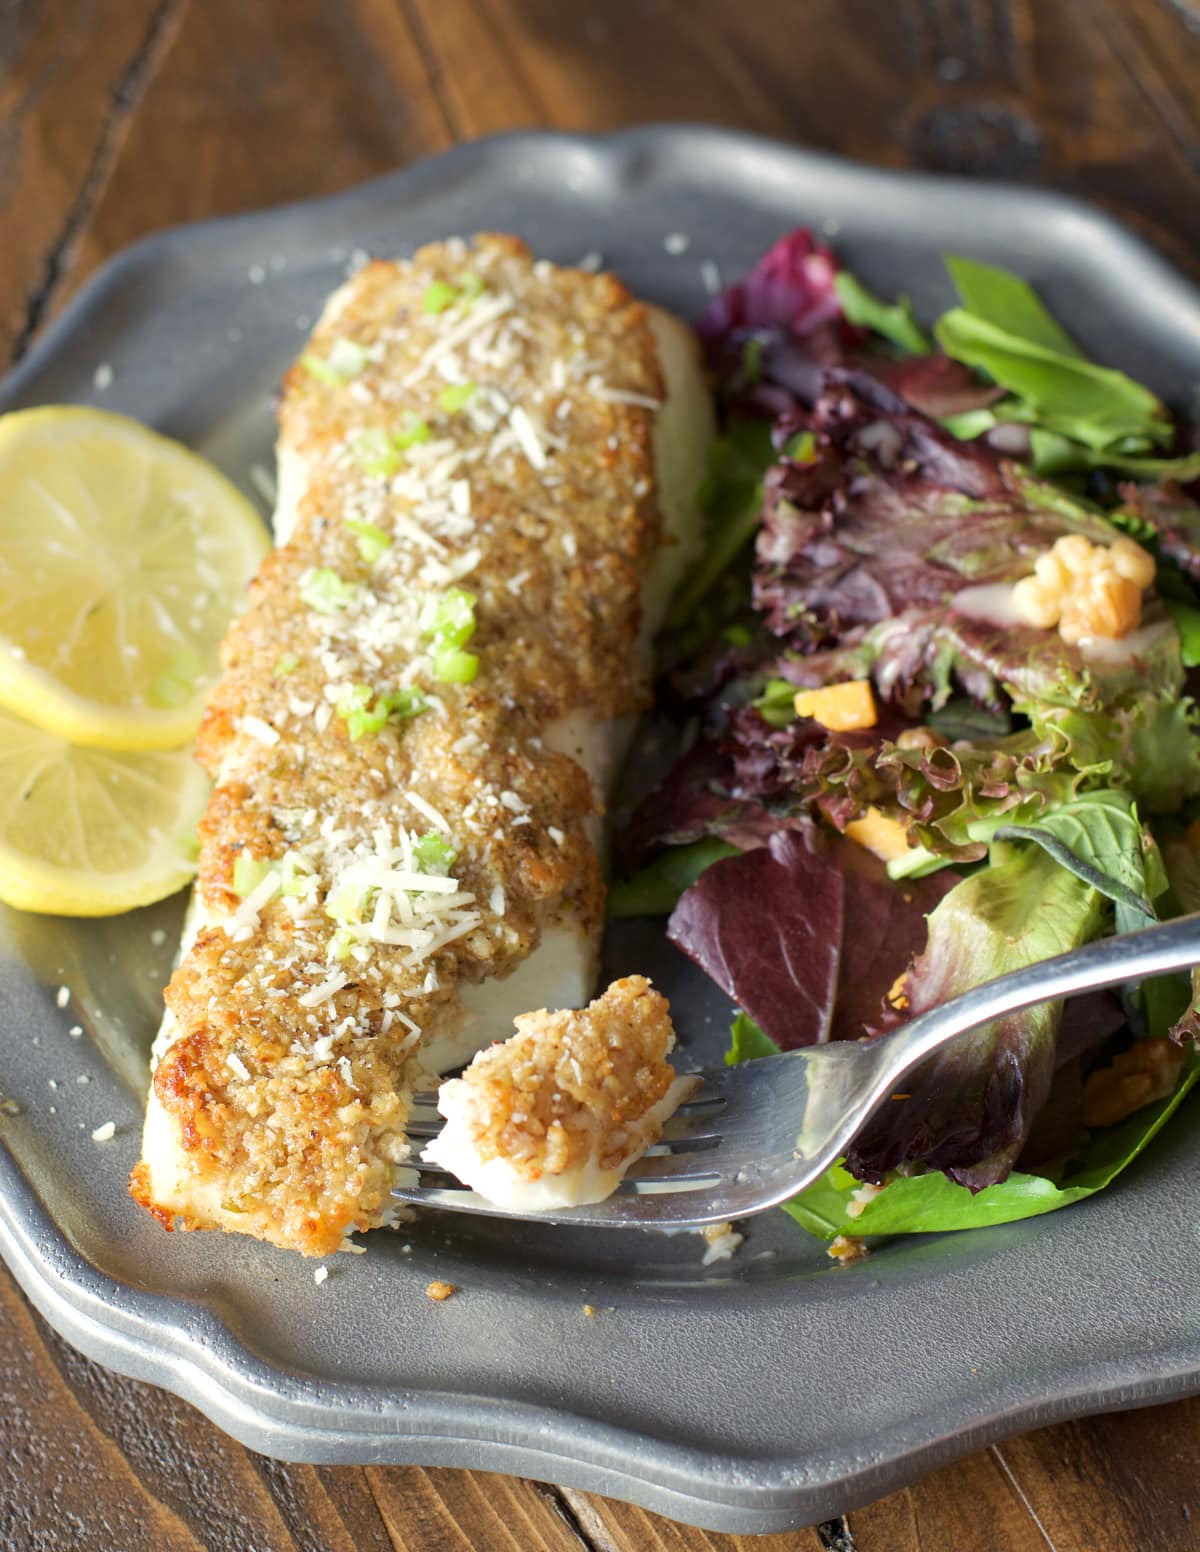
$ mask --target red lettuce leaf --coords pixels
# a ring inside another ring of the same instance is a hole
[[[991,406],[1004,396],[1005,390],[993,384],[983,382],[971,369],[941,353],[895,359],[860,357],[858,364],[877,378],[914,409],[935,420]]]
[[[884,866],[862,847],[810,825],[801,830],[776,831],[764,847],[712,864],[680,899],[668,923],[668,938],[701,968],[785,1050],[840,1038],[854,1038],[897,1021],[885,995],[925,938],[925,916],[958,880],[949,870],[900,888],[888,879]]]
[[[841,318],[842,308],[833,282],[839,266],[830,249],[817,243],[808,229],[798,228],[777,240],[743,278],[732,284],[711,301],[696,327],[702,338],[722,336],[737,328],[781,329],[803,337],[823,325]]]

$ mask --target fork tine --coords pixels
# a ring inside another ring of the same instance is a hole
[[[661,1144],[656,1144],[650,1151],[689,1151],[704,1146],[716,1146],[724,1134],[713,1118],[724,1104],[724,1100],[711,1102],[695,1112],[684,1114],[680,1109],[667,1122],[661,1135]],[[407,1136],[424,1142],[436,1138],[444,1126],[444,1119],[435,1112],[423,1111],[415,1116],[411,1112],[406,1125]]]
[[[712,1069],[680,1074],[681,1078],[697,1078],[701,1085],[694,1091],[677,1107],[676,1114],[681,1115],[718,1107],[727,1101],[726,1085],[728,1069]],[[436,1112],[438,1090],[421,1090],[413,1093],[410,1100],[410,1113]]]
[[[444,1169],[414,1157],[406,1166],[414,1183],[394,1190],[393,1197],[408,1205],[546,1224],[610,1226],[701,1226],[731,1217],[725,1198],[740,1160],[727,1145],[724,1110],[745,1084],[730,1083],[731,1069],[721,1068],[688,1074],[701,1082],[665,1124],[661,1139],[633,1164],[612,1196],[603,1202],[575,1208],[519,1212],[497,1206],[462,1185]],[[423,1144],[439,1135],[443,1122],[435,1107],[436,1093],[424,1090],[413,1096],[408,1131],[414,1142]]]

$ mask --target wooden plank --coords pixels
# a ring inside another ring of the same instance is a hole
[[[1046,1552],[1031,1516],[994,1461],[982,1453],[863,1509],[805,1529],[764,1536],[719,1535],[690,1529],[624,1504],[568,1492],[567,1497],[598,1552]],[[1107,1552],[1100,1542],[1090,1552]]]
[[[939,1471],[867,1507],[806,1530],[761,1537],[726,1536],[690,1530],[625,1504],[567,1490],[564,1495],[597,1552],[1047,1552],[1146,1552],[1149,1548],[1186,1552],[1200,1548],[1200,1400],[1192,1399],[1156,1408],[1109,1415],[1051,1427],[1006,1442]]]
[[[43,4],[19,3],[0,7],[0,209],[3,213],[3,262],[0,266],[0,370],[23,349],[45,315],[49,301],[72,266],[74,237],[87,222],[97,193],[156,62],[168,42],[173,7],[158,0],[125,0],[116,8],[81,7],[73,0],[46,0]]]
[[[204,1552],[204,1545],[178,1516],[146,1491],[120,1444],[94,1423],[60,1377],[47,1347],[47,1328],[32,1313],[5,1270],[0,1267],[0,1414],[4,1419],[4,1449],[0,1451],[0,1547],[31,1550],[80,1544],[81,1535],[90,1546],[121,1547],[126,1552]],[[263,1552],[275,1552],[274,1544],[263,1540]]]
[[[390,0],[257,0],[206,0],[188,5],[169,51],[149,87],[81,239],[69,291],[105,257],[140,236],[176,223],[337,191],[448,145],[452,137],[402,10]]]
[[[1046,1552],[1046,1543],[1031,1513],[993,1455],[982,1452],[845,1517],[851,1544],[846,1552]],[[1106,1552],[1105,1544],[1099,1543],[1090,1552]],[[1067,1552],[1067,1547],[1056,1547],[1053,1552]]]
[[[1189,1399],[1166,1407],[1106,1415],[1062,1425],[1008,1441],[994,1451],[1053,1546],[1060,1552],[1140,1552],[1151,1547],[1177,1552],[1200,1550],[1200,1399]]]
[[[1076,0],[915,0],[885,8],[870,0],[807,0],[802,21],[782,4],[732,5],[726,0],[661,0],[654,6],[595,9],[540,0],[407,0],[458,133],[478,134],[540,121],[572,129],[602,129],[649,118],[704,119],[783,136],[868,161],[1047,183],[1106,204],[1151,232],[1181,263],[1193,265],[1200,242],[1200,172],[1181,142],[1181,125],[1196,115],[1194,83],[1200,75],[1200,38],[1178,21],[1146,21],[1160,0],[1092,0],[1098,25],[1082,25]],[[1139,46],[1124,47],[1131,28]]]
[[[691,1528],[618,1501],[568,1490],[561,1490],[594,1552],[830,1552],[834,1527],[812,1528],[758,1536],[728,1535]]]
[[[524,1480],[471,1471],[372,1466],[366,1473],[372,1492],[398,1552],[580,1552],[588,1547],[556,1506],[557,1493]]]
[[[69,1346],[31,1310],[4,1268],[0,1267],[0,1413],[4,1418],[4,1450],[0,1452],[0,1547],[17,1552],[81,1545],[123,1548],[123,1552],[263,1552],[578,1552],[585,1547],[552,1488],[486,1473],[412,1468],[318,1468],[274,1461],[243,1448],[186,1403],[154,1387],[123,1378],[89,1361]]]
[[[1159,114],[1176,138],[1182,153],[1194,165],[1200,164],[1200,93],[1197,89],[1197,50],[1200,46],[1200,7],[1195,0],[1145,0],[1135,5],[1116,0],[1091,0],[1097,25],[1104,31],[1117,57],[1143,95],[1147,111]]]

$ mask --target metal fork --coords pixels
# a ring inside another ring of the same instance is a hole
[[[1104,939],[1002,976],[916,1018],[889,1036],[874,1040],[836,1042],[699,1073],[701,1086],[667,1123],[661,1142],[629,1170],[617,1192],[603,1203],[521,1216],[496,1207],[431,1165],[414,1164],[428,1183],[395,1190],[400,1201],[419,1206],[561,1224],[670,1229],[698,1227],[759,1213],[792,1197],[833,1164],[875,1111],[918,1064],[961,1035],[1037,1003],[1185,969],[1200,962],[1200,912],[1124,935]],[[414,1139],[428,1140],[440,1130],[433,1094],[416,1095],[409,1130]]]

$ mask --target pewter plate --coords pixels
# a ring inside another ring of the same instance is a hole
[[[137,1149],[145,1063],[182,907],[178,901],[104,922],[53,921],[7,913],[0,920],[0,1088],[20,1109],[0,1118],[0,1250],[36,1306],[73,1344],[111,1367],[176,1391],[253,1449],[299,1461],[469,1466],[530,1475],[622,1498],[711,1529],[769,1532],[854,1507],[1005,1434],[1060,1418],[1200,1391],[1200,1255],[1193,1183],[1200,1173],[1200,1137],[1185,1113],[1114,1189],[1060,1214],[973,1233],[893,1242],[845,1270],[779,1213],[755,1221],[737,1258],[703,1269],[698,1240],[430,1219],[406,1234],[374,1234],[366,1255],[332,1257],[328,1281],[314,1285],[312,1263],[235,1237],[167,1235],[124,1194]],[[191,227],[143,242],[108,265],[0,389],[0,409],[54,401],[93,402],[137,416],[207,453],[254,495],[253,466],[271,464],[271,393],[322,301],[359,253],[402,255],[422,241],[483,228],[517,232],[556,261],[598,252],[639,293],[692,316],[704,305],[704,260],[733,277],[787,226],[806,222],[827,233],[870,285],[909,293],[926,316],[950,299],[938,255],[956,249],[1024,272],[1083,343],[1181,401],[1200,377],[1200,297],[1153,252],[1097,212],[1049,194],[876,171],[714,129],[667,126],[593,139],[529,133],[476,143],[339,197]],[[702,1060],[718,1055],[729,1009],[647,925],[612,934],[611,965],[650,972],[673,1000],[688,1048]],[[448,1303],[430,1304],[423,1290],[435,1276],[461,1289]],[[93,1127],[115,1120],[113,1141],[93,1142]]]

